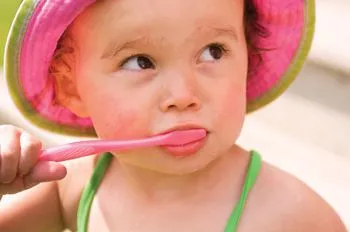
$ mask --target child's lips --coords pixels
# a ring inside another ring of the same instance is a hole
[[[178,157],[184,157],[196,154],[205,145],[208,137],[208,133],[205,137],[195,141],[193,141],[189,143],[176,145],[172,145],[162,146],[170,155]]]
[[[162,146],[161,147],[167,151],[170,155],[178,157],[183,157],[192,155],[197,153],[205,144],[209,133],[207,129],[201,126],[193,124],[182,124],[184,125],[179,125],[175,127],[173,127],[160,133],[160,135],[176,131],[184,131],[198,129],[204,129],[207,133],[205,137],[185,144],[168,145]]]
[[[160,135],[168,133],[175,131],[183,131],[197,129],[203,129],[208,132],[208,130],[202,126],[197,125],[193,124],[182,124],[184,125],[179,125],[166,130],[161,132],[161,133],[157,134]]]

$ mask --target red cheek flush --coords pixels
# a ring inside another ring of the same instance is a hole
[[[147,114],[145,115],[135,110],[129,110],[121,110],[118,112],[112,112],[108,115],[103,115],[104,119],[105,117],[103,128],[104,134],[108,135],[108,138],[115,139],[130,139],[134,138],[138,136],[144,136],[148,128],[148,123]]]

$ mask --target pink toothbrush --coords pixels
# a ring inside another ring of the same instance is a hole
[[[119,151],[136,148],[155,146],[172,146],[181,145],[189,143],[194,142],[203,138],[206,136],[206,131],[203,129],[190,129],[192,130],[175,131],[165,134],[143,139],[131,140],[120,141],[108,140],[98,140],[84,141],[72,143],[56,147],[43,150],[39,158],[40,161],[54,161],[59,162],[78,158],[110,151]]]

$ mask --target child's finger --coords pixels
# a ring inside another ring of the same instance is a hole
[[[33,187],[39,183],[31,182],[25,183],[23,178],[22,178],[18,176],[10,183],[6,184],[1,184],[0,187],[0,196],[3,195],[10,194],[14,194],[30,188]]]
[[[20,144],[19,142],[20,132],[14,129],[10,128],[6,131],[6,136],[2,136],[1,138],[0,151],[0,183],[9,183],[13,180],[15,179],[17,172],[18,164],[20,153]]]
[[[14,194],[33,187],[38,184],[42,182],[56,181],[61,179],[65,177],[66,173],[66,168],[61,164],[53,162],[39,162],[34,168],[30,174],[26,176],[22,177],[18,176],[10,183],[6,184],[0,184],[0,195],[10,194]]]
[[[19,174],[22,176],[28,174],[35,165],[38,159],[38,157],[40,153],[42,145],[40,141],[29,134],[25,132],[23,132],[20,137],[20,141],[21,151],[19,163]]]
[[[38,162],[34,168],[27,176],[24,176],[24,182],[26,186],[30,185],[33,183],[47,182],[51,181],[55,181],[63,179],[66,175],[67,171],[65,166],[59,163],[48,161],[50,162],[43,161],[42,162]]]

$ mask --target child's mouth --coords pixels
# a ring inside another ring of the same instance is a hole
[[[165,150],[173,156],[180,157],[184,157],[196,154],[205,144],[208,136],[208,132],[207,135],[204,137],[198,140],[190,142],[190,143],[174,145],[170,145],[162,146]]]

